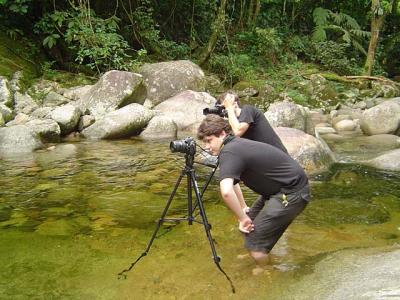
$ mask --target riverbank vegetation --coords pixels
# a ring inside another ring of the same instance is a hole
[[[310,1],[306,0],[221,0],[216,2],[205,0],[187,1],[165,0],[117,0],[113,1],[85,0],[40,1],[30,0],[0,0],[0,25],[3,33],[2,44],[19,57],[7,65],[3,64],[1,75],[9,76],[15,70],[25,68],[19,64],[18,60],[28,63],[33,74],[41,73],[49,77],[57,75],[51,70],[62,70],[96,77],[106,71],[113,69],[135,71],[142,63],[181,59],[190,59],[209,72],[217,75],[224,85],[232,86],[241,81],[256,81],[261,79],[285,85],[286,77],[300,76],[312,72],[333,72],[339,75],[357,75],[395,77],[400,75],[400,0]],[[25,50],[16,47],[22,43]]]

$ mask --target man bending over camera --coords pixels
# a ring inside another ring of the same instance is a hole
[[[257,272],[268,263],[268,254],[293,220],[306,206],[310,199],[308,179],[302,167],[287,154],[271,145],[237,137],[231,134],[231,129],[226,120],[216,115],[207,115],[198,129],[198,138],[204,142],[206,149],[214,155],[219,155],[220,181],[220,191],[225,203],[239,219],[239,230],[245,234],[245,246],[249,251],[251,256],[256,260],[257,268],[253,271]],[[240,181],[255,192],[264,197],[258,197],[246,215],[245,211],[246,203],[239,186]]]

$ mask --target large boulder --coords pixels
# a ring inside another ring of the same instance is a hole
[[[161,116],[156,116],[152,118],[143,132],[141,132],[140,137],[144,139],[149,139],[151,140],[158,139],[175,138],[177,135],[177,126],[173,120],[169,117],[160,115]]]
[[[277,127],[275,130],[290,154],[305,170],[309,174],[319,173],[328,170],[330,166],[335,160],[334,155],[327,145],[321,140],[311,135],[305,133],[297,129],[282,127]]]
[[[270,105],[267,112],[266,111],[265,116],[269,122],[273,127],[286,127],[295,128],[304,131],[306,131],[307,122],[306,124],[307,114],[304,108],[292,102],[286,101],[276,102]]]
[[[3,105],[11,106],[12,104],[12,94],[10,90],[10,89],[9,83],[6,77],[0,76],[0,104],[5,104]]]
[[[104,117],[82,131],[82,134],[89,139],[114,139],[127,137],[138,134],[148,123],[155,113],[139,104],[133,103],[113,112],[108,113]]]
[[[61,130],[61,135],[65,135],[72,132],[76,130],[81,114],[80,110],[74,106],[70,104],[65,104],[67,105],[60,106],[54,109],[51,113],[51,118],[56,121],[59,125]]]
[[[79,107],[83,114],[87,111],[97,119],[95,120],[99,120],[106,114],[131,103],[136,103],[143,104],[146,97],[146,89],[143,83],[142,75],[129,72],[112,70],[104,74],[95,85],[92,86],[76,103],[77,107]]]
[[[61,132],[60,127],[57,122],[51,119],[33,119],[35,120],[28,121],[25,125],[29,127],[32,131],[40,137],[41,141],[45,143],[48,142],[59,142]]]
[[[179,60],[181,61],[161,62],[162,63],[147,64],[142,67],[139,72],[143,75],[145,84],[147,89],[147,97],[153,107],[154,106],[184,90],[204,91],[206,82],[204,73],[200,67],[188,60]]]
[[[42,147],[43,145],[41,142],[39,137],[25,125],[16,125],[16,126],[0,128],[0,155],[6,155],[19,154],[24,153],[31,152]]]
[[[396,149],[387,152],[373,159],[364,162],[364,164],[380,169],[390,170],[395,171],[400,171],[400,149]]]
[[[160,111],[164,115],[172,119],[176,124],[179,131],[186,131],[194,133],[196,132],[199,125],[204,118],[203,109],[215,105],[216,99],[207,93],[205,92],[196,92],[189,90],[180,93],[175,96],[168,99],[155,107],[154,110]]]
[[[364,133],[368,135],[385,134],[390,134],[395,133],[398,129],[400,125],[400,101],[396,100],[400,98],[395,98],[390,100],[383,102],[369,109],[365,110],[362,116],[360,124],[361,129]]]

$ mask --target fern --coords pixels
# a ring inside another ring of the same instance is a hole
[[[315,41],[325,41],[327,40],[326,33],[324,26],[318,26],[314,28],[312,35],[312,39]]]
[[[316,26],[315,27],[312,34],[312,39],[315,41],[326,41],[328,38],[327,32],[332,31],[341,33],[340,39],[347,44],[351,44],[356,49],[365,55],[366,53],[365,49],[362,46],[362,40],[369,38],[370,34],[369,32],[361,30],[359,25],[355,19],[348,15],[343,13],[335,13],[328,9],[319,7],[313,10],[313,19]]]
[[[330,11],[321,7],[317,7],[319,8],[314,9],[313,14],[313,19],[316,26],[322,26],[326,24],[329,16],[330,15]]]

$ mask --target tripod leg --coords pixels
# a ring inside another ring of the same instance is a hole
[[[150,249],[164,220],[170,206],[178,188],[185,174],[185,171],[182,171],[182,172],[176,183],[172,192],[162,213],[159,219],[155,230],[144,252],[132,263],[131,264],[129,268],[125,269],[119,273],[117,274],[119,278],[123,277],[126,278],[126,274],[125,273],[129,272],[134,266],[142,257],[146,256]]]
[[[230,278],[222,268],[219,263],[220,263],[221,259],[220,258],[217,254],[214,242],[211,233],[211,226],[208,222],[207,216],[206,215],[204,206],[202,200],[202,196],[199,191],[198,185],[196,179],[194,170],[193,171],[192,169],[188,175],[191,179],[193,188],[194,188],[195,193],[197,201],[197,204],[199,207],[200,214],[202,218],[202,222],[204,226],[206,233],[207,237],[209,241],[213,256],[214,261],[218,268],[225,276],[230,283],[231,287],[233,293],[235,293],[235,288],[231,279]]]

